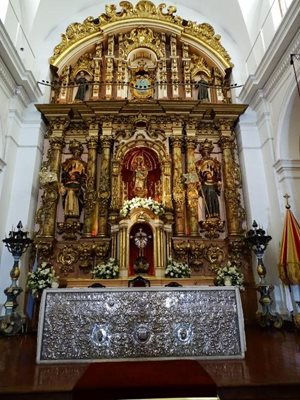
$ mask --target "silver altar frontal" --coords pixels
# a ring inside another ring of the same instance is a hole
[[[40,311],[38,335],[37,363],[88,362],[122,360],[169,359],[220,359],[243,358],[245,350],[244,324],[239,289],[231,287],[194,287],[156,288],[134,288],[46,289],[43,294]]]

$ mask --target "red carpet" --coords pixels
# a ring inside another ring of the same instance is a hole
[[[73,396],[73,400],[86,400],[103,399],[107,400],[120,399],[137,399],[171,397],[201,397],[216,396],[216,384],[197,361],[189,360],[169,360],[171,361],[118,362],[96,363],[90,365],[74,387]]]

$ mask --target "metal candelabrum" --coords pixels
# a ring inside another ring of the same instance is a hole
[[[273,314],[271,311],[271,308],[273,301],[271,297],[271,294],[274,289],[274,285],[267,284],[266,279],[266,269],[263,260],[264,254],[269,242],[271,241],[272,237],[266,234],[265,230],[259,227],[255,220],[253,221],[252,228],[247,232],[245,240],[248,245],[252,250],[256,256],[257,260],[257,273],[259,277],[259,282],[255,289],[260,293],[259,303],[261,304],[262,310],[257,312],[257,320],[260,326],[265,327],[269,327],[273,326],[276,328],[281,328],[283,323],[282,319],[277,313]]]
[[[13,335],[20,332],[23,326],[23,322],[22,318],[16,310],[18,305],[17,298],[23,290],[18,284],[18,280],[20,275],[19,261],[21,256],[28,248],[32,241],[28,236],[28,232],[22,230],[23,226],[20,220],[17,226],[17,231],[13,230],[9,232],[9,237],[2,240],[3,241],[8,250],[12,255],[14,259],[14,263],[10,272],[10,276],[12,281],[10,286],[3,291],[8,298],[4,304],[5,310],[5,316],[1,318],[0,325],[0,333],[7,335]]]

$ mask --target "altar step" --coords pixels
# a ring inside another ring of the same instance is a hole
[[[300,340],[299,332],[279,330],[265,330],[255,327],[246,327],[247,352],[244,360],[201,361],[200,364],[211,377],[217,385],[217,390],[220,400],[299,400],[300,386],[300,360],[299,356]],[[74,387],[90,366],[86,364],[67,364],[37,365],[35,361],[36,351],[36,336],[31,334],[0,338],[0,352],[1,356],[0,371],[0,400],[74,400]],[[127,363],[130,372],[131,361]],[[119,377],[115,375],[116,383]],[[98,395],[99,400],[104,398]]]

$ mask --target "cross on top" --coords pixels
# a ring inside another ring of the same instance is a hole
[[[288,195],[287,193],[283,196],[286,200],[286,207],[285,205],[286,209],[290,209],[291,207],[289,203],[289,201],[290,195]]]

